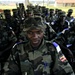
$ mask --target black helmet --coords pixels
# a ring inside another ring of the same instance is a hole
[[[3,11],[5,15],[10,15],[11,14],[9,9],[6,9]]]
[[[68,13],[71,12],[72,14],[73,10],[74,9],[70,9],[69,8]]]

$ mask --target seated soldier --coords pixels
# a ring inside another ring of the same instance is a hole
[[[44,25],[40,20],[39,22],[33,18],[32,17],[25,20],[25,28],[23,30],[25,31],[25,35],[26,35],[29,41],[27,43],[23,44],[19,44],[19,46],[17,46],[18,52],[17,49],[15,53],[13,49],[12,54],[11,53],[10,57],[6,63],[3,69],[4,69],[4,74],[2,75],[74,75],[74,73],[71,66],[70,65],[65,57],[62,53],[63,52],[59,52],[62,54],[59,55],[56,49],[53,44],[51,44],[48,40],[47,42],[44,38],[44,32],[45,30]]]

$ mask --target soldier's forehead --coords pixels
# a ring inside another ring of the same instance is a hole
[[[40,29],[30,29],[32,30],[28,30],[33,32],[42,31],[41,29]]]

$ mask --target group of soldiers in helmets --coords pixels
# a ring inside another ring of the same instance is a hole
[[[72,15],[73,11],[74,10],[70,9],[66,12],[60,9],[51,9],[44,7],[46,6],[41,6],[35,5],[37,6],[29,5],[28,4],[27,9],[25,9],[23,3],[19,3],[19,4],[16,9],[12,9],[13,16],[12,14],[11,16],[11,11],[7,9],[5,10],[3,10],[3,14],[0,14],[0,75],[75,75],[75,42],[75,19]]]

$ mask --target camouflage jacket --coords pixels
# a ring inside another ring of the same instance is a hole
[[[37,48],[35,48],[33,49],[29,42],[25,44],[19,44],[21,45],[17,46],[17,50],[16,51],[18,52],[16,52],[13,50],[12,54],[14,55],[10,55],[10,56],[3,69],[4,69],[4,74],[2,75],[17,75],[17,74],[19,75],[53,75],[53,74],[50,74],[53,72],[54,74],[54,75],[65,75],[65,74],[62,74],[63,70],[64,70],[65,73],[67,73],[67,75],[74,75],[74,73],[72,69],[67,60],[66,60],[63,62],[58,58],[62,57],[63,54],[61,53],[62,54],[58,54],[55,47],[51,44],[50,43],[49,49],[47,48],[46,41],[43,41],[41,45]],[[52,67],[53,60],[52,59],[51,53],[50,49],[51,50],[55,52],[55,58],[53,68]],[[16,54],[18,53],[18,57],[17,56]],[[19,64],[18,66],[18,62],[20,62]],[[51,69],[52,69],[54,70],[51,71]],[[19,71],[18,73],[16,72]],[[15,60],[15,64],[14,62]],[[19,57],[19,60],[18,58]],[[18,69],[19,68],[21,69]],[[19,73],[20,71],[20,74]]]

